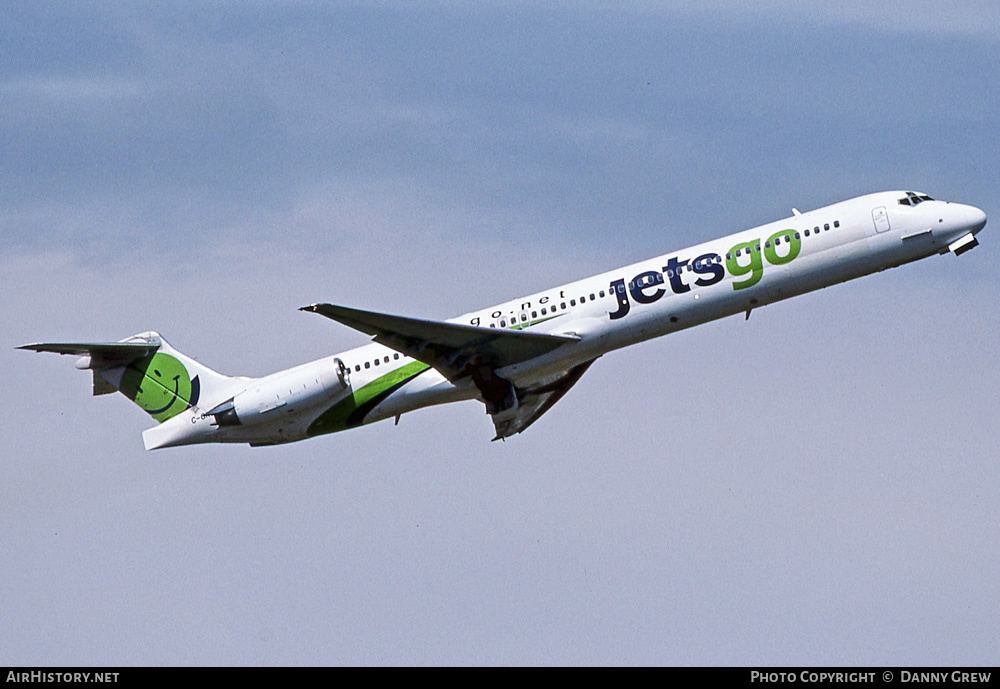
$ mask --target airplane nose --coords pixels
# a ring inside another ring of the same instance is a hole
[[[987,220],[985,212],[978,208],[972,206],[968,206],[969,224],[969,229],[974,235],[984,228]]]
[[[947,244],[947,249],[958,256],[979,245],[975,235],[985,226],[987,218],[985,212],[978,208],[962,204],[950,204],[949,223],[946,225],[940,225],[944,231],[939,235]],[[938,221],[943,223],[944,218]]]

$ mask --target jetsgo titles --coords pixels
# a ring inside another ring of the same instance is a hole
[[[618,309],[608,315],[612,321],[628,315],[631,307],[630,298],[640,304],[649,304],[657,301],[664,296],[666,289],[661,286],[668,282],[672,293],[679,294],[689,292],[693,287],[705,287],[721,282],[727,271],[734,279],[731,285],[735,291],[755,286],[763,278],[764,262],[775,266],[787,264],[800,255],[801,241],[798,231],[786,228],[769,236],[762,246],[758,239],[734,245],[723,257],[715,253],[705,253],[691,260],[670,257],[661,271],[645,271],[637,275],[626,285],[624,278],[612,281],[610,287],[618,302]],[[696,278],[684,277],[692,273]]]

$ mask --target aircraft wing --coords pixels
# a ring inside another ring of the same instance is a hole
[[[515,408],[491,415],[497,432],[494,440],[502,439],[524,431],[564,396],[596,359],[592,359],[573,368],[560,378],[538,387],[518,391],[518,404]]]
[[[315,304],[299,309],[317,313],[374,337],[375,342],[385,345],[436,368],[450,381],[467,373],[467,365],[486,366],[494,370],[540,356],[566,344],[576,342],[578,338],[492,328],[488,328],[384,314],[328,304]]]

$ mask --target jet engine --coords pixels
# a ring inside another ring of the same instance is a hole
[[[206,412],[204,416],[214,416],[217,426],[255,425],[275,421],[286,415],[322,405],[341,396],[350,389],[349,371],[339,358],[331,357],[250,381],[246,389],[228,400]]]

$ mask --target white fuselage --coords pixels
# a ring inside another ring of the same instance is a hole
[[[547,290],[461,315],[448,322],[487,328],[503,328],[575,337],[579,340],[532,359],[495,371],[517,387],[536,385],[613,350],[727,316],[747,313],[754,308],[940,253],[978,232],[985,225],[985,214],[974,207],[934,200],[907,192],[885,192],[855,198]],[[411,379],[365,412],[362,423],[371,423],[431,405],[480,397],[477,389],[468,378],[454,385],[432,367]],[[184,439],[165,443],[206,442],[285,442],[310,436],[309,426],[323,409],[309,408],[264,425],[216,428],[195,420],[200,410],[190,409]],[[368,385],[406,366],[421,366],[411,358],[381,344],[369,344],[337,355],[349,377],[349,389],[342,394],[356,396]],[[316,362],[321,368],[334,366],[334,357]],[[900,199],[916,199],[915,205],[901,204]],[[202,411],[219,401],[206,399]],[[258,385],[270,376],[250,382]]]

